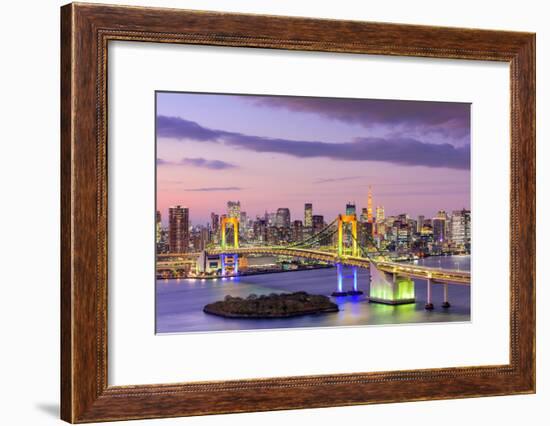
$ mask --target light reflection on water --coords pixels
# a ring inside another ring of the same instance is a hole
[[[222,299],[227,295],[245,297],[252,293],[259,295],[303,290],[309,293],[330,295],[337,287],[336,268],[239,277],[232,279],[200,280],[192,279],[158,280],[156,286],[156,328],[158,333],[168,333],[288,328],[354,326],[428,322],[470,321],[470,286],[449,285],[449,297],[452,307],[446,310],[440,307],[443,300],[443,286],[437,285],[432,286],[432,296],[435,307],[434,311],[426,311],[424,307],[426,299],[426,284],[424,280],[415,280],[416,303],[396,306],[371,303],[367,301],[368,289],[368,270],[358,270],[358,287],[365,295],[331,299],[340,307],[340,312],[281,319],[227,319],[206,314],[202,310],[204,305]],[[434,257],[419,260],[415,264],[450,269],[469,270],[470,256],[451,256],[439,258]],[[346,279],[344,283],[344,290],[352,290],[352,280]],[[344,275],[349,275],[349,271],[344,270]]]

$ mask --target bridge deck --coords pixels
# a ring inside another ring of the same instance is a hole
[[[394,273],[401,276],[423,279],[430,279],[434,282],[466,285],[470,285],[470,272],[465,271],[451,270],[400,263],[396,262],[380,261],[375,261],[368,258],[348,256],[338,256],[338,254],[324,251],[289,247],[277,247],[246,247],[226,249],[210,249],[206,252],[213,255],[220,254],[252,254],[279,255],[309,259],[325,262],[334,263],[340,263],[347,266],[355,266],[363,268],[370,268],[371,261],[380,270],[389,273]],[[200,253],[182,253],[180,254],[162,254],[157,257],[167,262],[170,259],[190,259],[199,257]]]

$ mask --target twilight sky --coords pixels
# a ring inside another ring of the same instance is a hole
[[[166,225],[168,207],[177,204],[189,207],[191,223],[204,224],[209,221],[211,212],[225,213],[227,200],[240,200],[242,210],[252,217],[275,211],[280,207],[290,207],[291,220],[303,219],[305,202],[313,203],[314,214],[323,214],[327,223],[344,211],[346,202],[355,201],[359,213],[366,206],[368,186],[373,186],[373,206],[384,205],[387,215],[406,213],[431,217],[441,208],[448,211],[470,207],[470,104],[461,103],[268,96],[251,96],[157,92],[157,206]]]

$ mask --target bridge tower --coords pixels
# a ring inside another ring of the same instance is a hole
[[[221,217],[221,248],[227,248],[226,241],[226,232],[227,224],[233,225],[234,234],[233,243],[233,248],[239,248],[239,219],[235,217]]]
[[[351,223],[352,247],[352,256],[356,257],[358,255],[357,236],[357,221],[356,214],[349,215],[338,215],[338,255],[341,256],[344,254],[343,233],[344,223]]]

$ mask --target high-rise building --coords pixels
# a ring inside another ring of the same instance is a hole
[[[229,218],[235,218],[240,219],[240,210],[241,204],[240,206],[240,201],[228,201],[227,204],[227,214]]]
[[[240,228],[242,232],[246,232],[247,228],[247,213],[243,211],[240,212],[239,223],[239,228]]]
[[[359,218],[359,221],[362,222],[368,222],[368,209],[365,207],[361,209],[361,214]]]
[[[372,190],[371,186],[369,186],[368,191],[367,210],[367,220],[370,224],[371,223],[373,222],[373,218],[372,199]]]
[[[213,233],[215,234],[217,233],[219,229],[220,221],[219,215],[213,212],[211,212],[211,228]]]
[[[311,203],[307,203],[305,204],[304,213],[304,226],[310,228],[313,226],[312,220],[313,212],[312,204]]]
[[[276,215],[275,224],[275,226],[282,228],[289,228],[291,220],[290,219],[290,210],[287,208],[278,208]]]
[[[178,205],[169,208],[169,249],[171,253],[182,253],[187,251],[189,246],[189,209]]]
[[[291,238],[293,242],[299,242],[303,240],[303,224],[301,220],[294,220],[293,223],[292,230],[292,234]]]
[[[356,214],[356,207],[355,202],[348,202],[346,205],[346,210],[345,208],[346,215],[352,215]]]
[[[384,206],[377,206],[376,209],[376,222],[379,223],[384,222],[385,218],[385,211]]]
[[[418,216],[416,232],[420,234],[424,225],[425,216],[424,215],[420,215]]]
[[[321,231],[324,227],[324,216],[322,215],[313,215],[312,220],[313,225],[313,229],[314,233],[317,233]]]
[[[161,214],[160,211],[157,210],[156,213],[156,235],[155,240],[158,245],[161,241],[162,233]]]
[[[446,219],[441,217],[438,214],[438,216],[432,219],[433,237],[435,242],[437,243],[441,243],[445,241],[446,239]]]
[[[471,215],[470,210],[463,209],[461,210],[457,210],[452,212],[451,221],[451,241],[455,246],[469,250],[470,243],[471,237]]]
[[[257,218],[254,222],[253,227],[253,236],[255,241],[264,243],[267,242],[267,227],[268,229],[267,221],[264,219]]]

